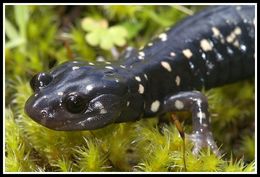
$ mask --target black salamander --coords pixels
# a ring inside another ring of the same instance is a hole
[[[67,62],[56,67],[49,72],[43,72],[34,76],[30,83],[35,93],[26,102],[25,111],[35,121],[51,129],[58,130],[89,130],[101,128],[109,124],[138,120],[144,118],[162,115],[167,112],[186,111],[192,111],[193,131],[189,138],[194,142],[194,152],[196,153],[204,146],[210,146],[214,152],[218,153],[210,128],[210,120],[207,99],[199,90],[203,88],[209,89],[215,87],[242,80],[254,76],[255,70],[255,7],[246,5],[236,6],[213,6],[193,16],[187,18],[160,35],[141,50],[128,48],[119,61],[113,62],[96,63],[77,61]]]

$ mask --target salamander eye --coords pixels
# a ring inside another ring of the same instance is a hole
[[[30,82],[30,85],[34,92],[39,91],[39,89],[48,85],[52,80],[53,79],[51,75],[46,73],[38,73],[40,74],[36,74],[35,77],[34,75]]]
[[[80,113],[84,111],[86,107],[87,101],[88,100],[84,99],[83,95],[81,95],[78,93],[70,93],[70,94],[66,96],[64,101],[65,103],[66,109],[71,113]]]

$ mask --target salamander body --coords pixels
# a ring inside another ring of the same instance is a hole
[[[35,121],[49,128],[57,130],[88,130],[101,128],[111,123],[118,123],[138,120],[144,118],[161,115],[165,113],[185,110],[192,112],[193,126],[193,133],[191,137],[197,145],[198,149],[205,144],[210,145],[212,149],[216,149],[209,126],[209,117],[207,100],[198,90],[204,88],[208,89],[249,78],[254,76],[255,60],[255,7],[246,5],[232,6],[213,6],[185,19],[163,33],[146,45],[143,49],[138,51],[129,47],[118,61],[112,63],[108,62],[100,62],[94,63],[79,61],[67,62],[58,66],[47,72],[36,74],[31,81],[31,86],[35,93],[26,103],[25,111]]]

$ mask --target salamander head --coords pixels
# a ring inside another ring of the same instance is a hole
[[[72,62],[68,62],[61,65],[48,73],[40,73],[34,76],[30,82],[31,86],[35,93],[27,101],[25,107],[25,112],[35,121],[51,129],[60,130],[87,130],[101,128],[108,124],[113,123],[119,116],[125,104],[124,97],[127,95],[128,89],[124,78],[111,69],[101,67],[88,66],[84,63]]]

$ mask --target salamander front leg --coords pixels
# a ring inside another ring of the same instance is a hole
[[[202,147],[204,147],[209,146],[214,153],[215,154],[219,156],[220,154],[217,146],[213,138],[212,134],[210,130],[209,116],[208,107],[208,103],[207,99],[201,92],[195,91],[191,91],[189,92],[180,92],[176,95],[170,96],[165,99],[163,107],[163,111],[168,112],[186,111],[190,111],[192,114],[193,130],[191,135],[188,135],[188,137],[194,144],[193,152],[194,154],[198,154],[198,153]]]

